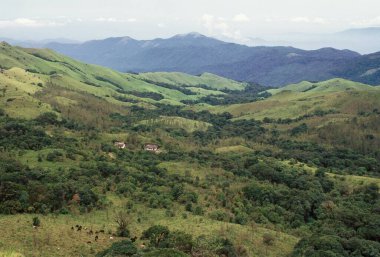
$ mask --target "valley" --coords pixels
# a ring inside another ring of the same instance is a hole
[[[380,174],[380,88],[371,83],[365,84],[338,77],[316,82],[305,81],[278,88],[270,88],[249,82],[240,82],[207,73],[196,76],[178,72],[125,73],[95,65],[87,64],[50,50],[15,47],[3,42],[0,47],[0,225],[5,233],[0,233],[0,256],[163,256],[167,257],[268,256],[357,256],[374,257],[380,254],[379,194]],[[160,151],[146,151],[145,144],[156,144]],[[119,148],[115,142],[125,143],[125,148]]]

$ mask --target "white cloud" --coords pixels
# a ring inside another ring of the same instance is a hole
[[[48,20],[33,19],[25,18],[16,18],[18,19],[8,20],[0,20],[0,27],[3,28],[22,27],[31,27],[29,28],[38,27],[47,27],[62,26],[68,23],[64,21],[60,22]]]
[[[373,18],[367,19],[359,20],[351,22],[351,25],[356,26],[380,26],[380,16],[378,16]]]
[[[237,42],[244,43],[245,43],[249,40],[242,36],[240,30],[232,28],[224,18],[220,17],[216,17],[212,15],[208,14],[204,14],[201,18],[201,22],[203,26],[207,29],[209,34],[213,36],[220,37],[220,36],[231,39]]]
[[[226,23],[224,19],[220,17],[218,18],[212,15],[206,14],[204,14],[201,19],[203,25],[209,32],[213,34],[217,32],[227,33],[230,29],[229,25]]]
[[[296,18],[292,18],[291,21],[293,22],[308,23],[310,22],[310,19],[307,17],[294,17]]]
[[[120,19],[112,17],[98,17],[100,18],[96,18],[95,21],[100,22],[104,22],[117,23],[115,22],[122,23],[129,22],[133,23],[131,22],[136,22],[137,20],[136,18],[122,19]]]
[[[233,19],[233,21],[238,22],[249,22],[250,20],[250,18],[245,14],[241,13],[236,15],[235,15]]]
[[[314,18],[313,22],[319,24],[327,24],[328,22],[328,21],[320,17],[316,17],[318,18]]]
[[[327,24],[328,22],[324,18],[318,17],[313,18],[307,17],[301,16],[303,17],[295,17],[290,19],[291,22],[300,23],[305,23],[322,24]]]
[[[105,18],[107,17],[98,17],[100,18],[96,18],[95,21],[100,22],[116,22],[119,21],[115,18],[109,17]]]

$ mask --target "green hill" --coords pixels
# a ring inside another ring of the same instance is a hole
[[[212,74],[208,73],[204,73],[198,77],[182,73],[174,72],[176,73],[160,72],[155,73],[145,73],[141,74],[140,78],[145,78],[152,81],[166,83],[174,85],[195,86],[193,87],[200,86],[206,86],[217,90],[221,89],[238,90],[242,90],[246,87],[243,83],[239,83],[232,80],[228,79]]]
[[[177,105],[182,105],[181,100],[196,100],[208,95],[219,95],[224,93],[218,90],[222,89],[239,90],[244,89],[245,84],[226,79],[210,74],[204,74],[200,77],[177,73],[152,73],[139,75],[122,73],[98,66],[85,64],[59,54],[47,49],[27,49],[11,46],[6,43],[0,43],[0,66],[2,70],[0,77],[1,89],[5,91],[2,101],[2,106],[13,101],[11,91],[20,90],[18,98],[22,97],[24,104],[23,108],[28,110],[23,116],[32,115],[32,117],[49,109],[48,105],[43,107],[34,105],[38,102],[32,94],[43,91],[49,85],[86,93],[99,97],[112,104],[124,106],[135,104],[146,106],[157,103]],[[16,113],[8,107],[10,115],[16,115]],[[17,99],[11,106],[16,106]]]
[[[261,120],[265,117],[275,119],[297,118],[305,115],[309,115],[318,112],[332,112],[350,115],[356,115],[360,112],[371,112],[375,109],[380,109],[380,88],[342,79],[333,79],[326,81],[317,83],[307,82],[302,82],[298,84],[293,84],[282,88],[267,90],[272,96],[264,100],[248,103],[225,106],[214,106],[206,108],[215,112],[229,112],[239,119],[251,118]]]
[[[351,81],[344,79],[333,79],[322,82],[315,83],[306,81],[296,84],[292,84],[281,88],[268,90],[268,92],[274,95],[284,91],[301,92],[310,92],[308,93],[322,92],[326,93],[343,91],[354,90],[359,91],[376,90],[378,87],[371,86],[356,82]]]

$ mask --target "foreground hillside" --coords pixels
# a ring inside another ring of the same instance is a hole
[[[304,80],[311,81],[319,81],[339,77],[373,85],[380,85],[380,59],[376,57],[379,53],[362,56],[355,52],[347,50],[339,50],[331,48],[324,48],[317,50],[308,51],[290,47],[250,47],[243,45],[228,43],[201,35],[196,33],[177,35],[168,39],[138,40],[127,37],[103,39],[73,44],[50,43],[46,47],[85,62],[106,66],[121,71],[149,72],[156,71],[178,71],[193,74],[198,74],[209,72],[240,81],[248,81],[267,86],[284,86],[291,83],[297,83]],[[341,39],[345,35],[340,35]]]
[[[317,83],[303,83],[261,93],[260,86],[239,83],[208,74],[198,77],[177,73],[124,74],[96,66],[87,65],[47,50],[20,49],[2,43],[0,47],[0,191],[0,225],[6,233],[0,233],[0,256],[119,256],[164,257],[305,256],[355,256],[375,257],[380,255],[379,232],[380,177],[379,126],[380,118],[377,88],[340,79]],[[154,93],[162,95],[160,100]]]

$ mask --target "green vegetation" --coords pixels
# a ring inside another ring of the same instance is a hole
[[[179,73],[135,74],[125,74],[98,66],[81,63],[47,49],[25,49],[11,46],[6,43],[0,43],[0,57],[1,67],[0,80],[1,88],[0,109],[5,106],[9,115],[25,118],[33,117],[50,110],[48,105],[42,103],[31,94],[38,93],[50,98],[49,105],[63,105],[70,103],[80,103],[70,97],[55,94],[51,96],[51,85],[67,90],[89,94],[113,104],[124,106],[133,103],[139,103],[150,105],[158,102],[167,104],[182,105],[181,101],[194,101],[211,94],[223,94],[220,90],[241,90],[245,88],[245,84],[226,79],[210,74],[204,74],[199,77]]]
[[[157,126],[169,128],[181,128],[185,130],[187,132],[202,131],[206,131],[211,125],[210,123],[194,120],[188,119],[180,117],[174,117],[162,116],[156,119],[144,120],[140,122],[140,124],[157,127],[155,126]]]
[[[5,232],[0,234],[0,255],[11,256],[202,256],[357,256],[374,257],[379,255],[379,244],[380,118],[377,88],[339,80],[317,83],[303,83],[266,94],[256,92],[251,85],[228,89],[209,84],[207,88],[198,81],[190,83],[191,76],[180,74],[123,74],[99,67],[83,64],[46,50],[27,50],[2,44],[3,72],[0,87],[7,89],[1,98],[0,131],[0,225]],[[221,99],[206,103],[203,97],[191,93],[188,86],[218,92]],[[151,152],[143,150],[146,143],[158,144],[161,151]],[[192,99],[201,102],[187,106],[180,101]],[[199,77],[208,81],[217,77],[207,74]],[[125,148],[119,148],[114,142],[125,142]],[[155,101],[156,94],[160,94],[165,98]],[[231,101],[240,102],[232,105],[223,105]],[[29,110],[25,115],[19,111],[25,109]],[[228,81],[236,86],[244,84]]]

